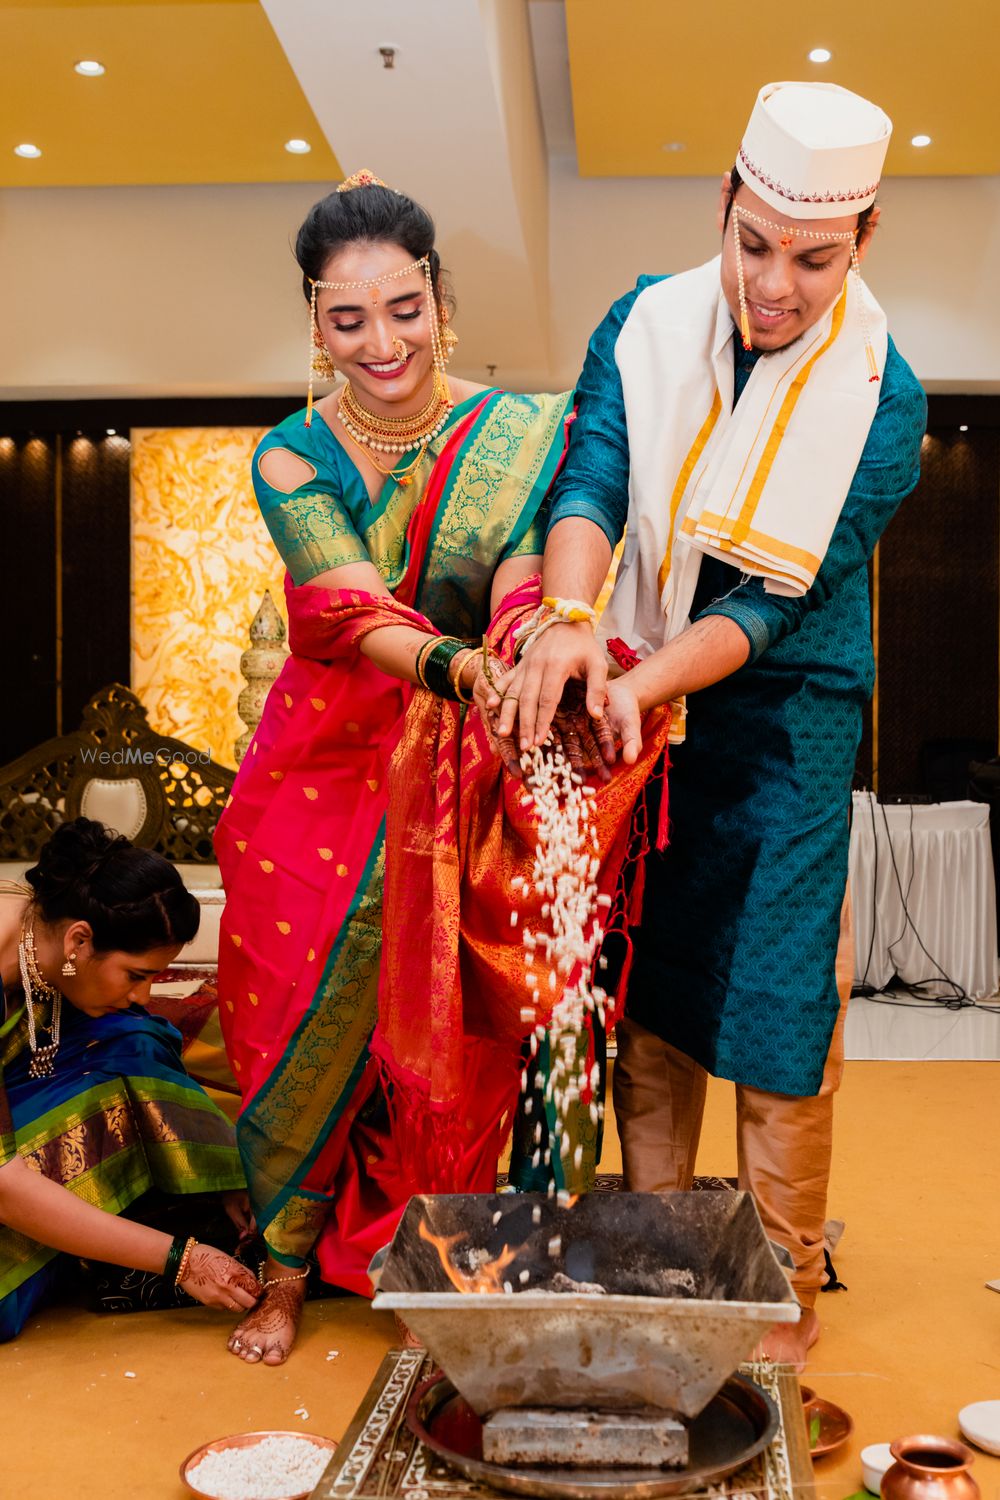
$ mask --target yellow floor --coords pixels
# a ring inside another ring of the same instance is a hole
[[[845,1406],[855,1418],[855,1435],[846,1451],[816,1464],[821,1500],[841,1500],[861,1486],[857,1454],[862,1445],[916,1432],[957,1434],[956,1412],[969,1401],[1000,1398],[1000,1295],[984,1289],[984,1281],[1000,1276],[1000,1210],[997,1206],[998,1070],[991,1063],[896,1063],[850,1062],[840,1101],[831,1213],[848,1221],[836,1266],[851,1290],[819,1299],[823,1333],[807,1376],[819,1393]],[[226,1433],[268,1427],[341,1435],[394,1335],[393,1321],[354,1298],[309,1304],[298,1349],[285,1368],[245,1367],[225,1352],[226,1319],[204,1310],[104,1318],[65,1308],[43,1312],[17,1341],[0,1347],[3,1432],[0,1497],[40,1500],[184,1500],[177,1464],[200,1441]],[[733,1172],[732,1091],[718,1084],[710,1092],[700,1171],[723,1174]],[[1000,1496],[1000,1460],[980,1453],[974,1469],[986,1500]],[[617,1168],[611,1153],[604,1169]]]

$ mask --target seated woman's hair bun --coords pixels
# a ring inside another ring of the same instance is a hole
[[[46,922],[85,920],[91,927],[96,951],[121,950],[136,954],[189,942],[197,932],[201,913],[196,899],[186,890],[174,864],[153,851],[136,848],[128,839],[92,819],[81,817],[61,825],[42,849],[37,864],[25,873],[39,911]]]

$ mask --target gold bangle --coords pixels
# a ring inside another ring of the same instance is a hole
[[[454,675],[451,680],[458,702],[469,705],[475,702],[471,690],[467,696],[463,692],[461,679],[465,667],[477,653],[476,648],[469,647],[464,654],[457,654],[449,666],[457,664],[455,670]]]
[[[197,1245],[197,1240],[193,1237],[189,1237],[183,1251],[174,1284],[179,1287],[186,1278],[188,1273],[190,1258],[193,1250]]]
[[[414,670],[419,685],[426,689],[427,685],[423,672],[424,659],[439,642],[440,637],[432,636],[419,648],[415,661]]]

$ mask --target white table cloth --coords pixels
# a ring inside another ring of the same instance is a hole
[[[896,973],[908,985],[931,980],[919,986],[921,994],[943,996],[953,993],[941,971],[976,999],[995,994],[998,981],[996,901],[987,804],[965,801],[925,805],[880,803],[869,793],[855,794],[850,850],[850,882],[854,925],[856,981],[880,988]]]

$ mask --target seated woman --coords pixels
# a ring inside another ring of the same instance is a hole
[[[248,1224],[245,1185],[230,1123],[182,1069],[177,1031],[144,1011],[153,977],[171,963],[198,929],[199,908],[172,865],[160,855],[136,848],[91,820],[80,818],[58,828],[27,875],[27,887],[4,882],[0,888],[0,1340],[14,1337],[57,1281],[61,1254],[159,1273],[205,1305],[233,1310],[253,1307],[260,1293],[254,1278],[238,1261],[211,1246],[177,1238],[119,1215],[152,1187],[168,1194],[221,1193],[231,1218],[242,1228]]]
[[[285,564],[291,654],[273,688],[215,839],[227,896],[220,950],[220,1016],[244,1103],[237,1130],[256,1220],[269,1248],[267,1297],[234,1331],[229,1348],[250,1362],[282,1363],[295,1336],[308,1257],[315,1251],[323,1279],[364,1295],[370,1256],[390,1239],[405,1202],[414,1190],[494,1190],[498,1157],[518,1094],[525,1021],[522,941],[510,922],[512,880],[530,875],[535,835],[517,783],[503,776],[481,718],[467,711],[486,637],[499,662],[511,662],[514,631],[539,605],[546,496],[564,450],[571,395],[519,395],[485,388],[445,374],[452,335],[431,218],[413,201],[362,172],[313,207],[296,240],[317,373],[342,372],[345,385],[283,421],[258,447],[251,470],[258,503]],[[626,823],[636,790],[618,787],[615,829]]]

